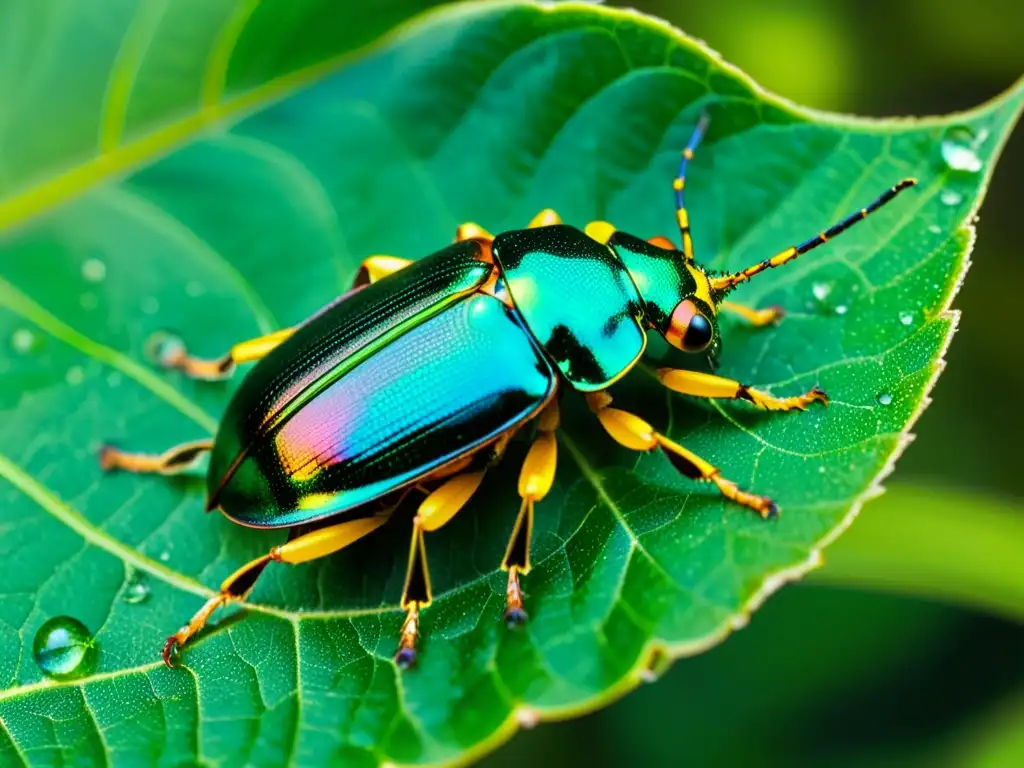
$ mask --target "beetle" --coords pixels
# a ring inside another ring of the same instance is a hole
[[[663,236],[645,240],[597,220],[581,230],[565,224],[550,208],[537,215],[526,228],[493,236],[473,223],[458,227],[454,243],[414,263],[392,256],[371,256],[362,263],[351,290],[298,326],[235,345],[224,357],[212,360],[191,356],[180,342],[164,348],[162,363],[197,379],[226,379],[242,363],[259,361],[244,378],[227,407],[215,437],[179,445],[159,455],[128,453],[107,444],[99,456],[103,469],[176,474],[192,468],[208,453],[207,505],[243,526],[292,529],[292,538],[235,571],[185,625],[169,637],[162,651],[166,665],[222,604],[246,599],[268,562],[301,563],[335,553],[382,526],[411,493],[424,493],[415,512],[401,605],[405,613],[394,661],[404,669],[416,663],[420,612],[433,601],[424,535],[442,527],[466,504],[514,434],[530,422],[536,428],[519,475],[520,508],[501,566],[507,573],[505,621],[512,626],[526,620],[520,577],[530,571],[530,542],[535,506],[552,488],[557,456],[558,395],[580,392],[612,440],[637,451],[660,450],[684,476],[713,484],[723,496],[770,519],[779,511],[771,499],[738,488],[717,467],[662,434],[637,415],[612,406],[608,389],[640,360],[652,331],[680,350],[716,357],[720,346],[717,311],[733,311],[757,327],[778,321],[781,309],[751,309],[725,300],[735,286],[825,244],[917,182],[905,178],[868,205],[812,238],[736,273],[712,274],[696,263],[684,195],[687,167],[709,123],[704,114],[683,153],[673,187],[681,250]],[[656,373],[664,387],[689,396],[740,400],[769,411],[801,410],[829,399],[819,387],[795,396],[777,397],[734,380],[692,370],[664,368]]]

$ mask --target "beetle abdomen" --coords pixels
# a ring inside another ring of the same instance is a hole
[[[514,312],[491,296],[476,293],[461,300],[387,344],[329,386],[252,446],[234,473],[218,493],[225,514],[243,524],[264,527],[295,525],[342,512],[395,490],[489,443],[535,414],[555,391],[555,373]]]

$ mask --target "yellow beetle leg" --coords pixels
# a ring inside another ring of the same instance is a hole
[[[413,534],[410,544],[408,561],[401,605],[407,612],[401,630],[399,647],[394,657],[395,663],[401,668],[406,669],[416,664],[416,646],[419,634],[419,611],[432,603],[432,592],[424,538],[424,533],[438,530],[466,505],[483,480],[484,470],[476,470],[451,477],[434,490],[421,502],[413,522]]]
[[[193,379],[212,381],[227,379],[234,373],[237,365],[260,360],[295,332],[295,328],[285,328],[261,337],[241,342],[233,346],[227,354],[219,358],[203,359],[189,354],[184,344],[176,339],[168,339],[156,355],[164,368],[180,370]],[[353,283],[353,289],[361,288],[401,269],[410,264],[409,260],[387,255],[376,255],[367,258],[361,264]],[[349,297],[349,291],[319,311],[322,312]]]
[[[471,239],[482,240],[488,242],[493,241],[494,237],[491,233],[477,224],[472,222],[468,222],[458,226],[456,231],[455,242],[460,242]]]
[[[533,524],[534,504],[544,498],[552,487],[556,471],[557,455],[557,443],[555,432],[559,424],[559,412],[557,400],[553,400],[538,417],[538,433],[523,463],[519,478],[518,489],[522,502],[502,563],[502,569],[508,572],[505,619],[509,626],[515,626],[527,621],[528,615],[524,608],[520,576],[528,573],[531,567],[530,552]]]
[[[353,288],[359,287],[376,282],[386,276],[398,271],[412,263],[410,260],[388,255],[374,255],[363,260],[353,282]]]
[[[121,470],[136,473],[153,473],[167,475],[175,475],[184,473],[196,467],[203,455],[212,449],[213,441],[208,439],[184,443],[171,448],[161,454],[130,453],[121,451],[112,445],[103,445],[100,450],[100,465],[104,471]]]
[[[774,306],[762,309],[755,309],[729,301],[724,301],[720,303],[720,308],[731,312],[743,318],[755,327],[761,327],[777,323],[784,315],[784,310],[778,306]]]
[[[170,667],[175,653],[205,626],[212,615],[218,608],[231,602],[243,602],[252,591],[258,578],[271,561],[296,564],[323,557],[337,552],[374,531],[386,522],[396,507],[396,503],[372,516],[349,521],[311,531],[271,549],[269,553],[246,563],[222,582],[218,593],[209,599],[189,621],[167,639],[162,652],[163,661]]]
[[[229,378],[234,372],[238,364],[259,360],[291,335],[295,329],[287,328],[234,345],[228,353],[220,358],[206,359],[193,356],[189,354],[184,344],[178,339],[169,339],[157,353],[159,363],[166,369],[180,370],[193,379],[216,381]]]
[[[773,411],[802,410],[815,401],[828,405],[828,397],[824,391],[816,387],[801,395],[783,398],[779,398],[736,381],[702,372],[664,368],[657,372],[658,377],[664,386],[682,394],[708,398],[741,399],[751,403],[760,409]]]
[[[562,218],[551,208],[540,211],[529,223],[527,228],[537,228],[555,225],[562,223]]]
[[[605,391],[587,395],[588,403],[609,435],[620,444],[632,450],[645,451],[660,449],[682,474],[694,480],[713,482],[723,496],[757,512],[765,519],[776,517],[778,513],[777,507],[771,499],[742,491],[731,481],[724,478],[718,468],[677,443],[657,432],[643,419],[626,411],[610,407],[611,397]]]

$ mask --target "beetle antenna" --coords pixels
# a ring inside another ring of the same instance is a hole
[[[687,210],[685,204],[684,188],[688,165],[703,137],[706,132],[710,119],[708,111],[704,110],[701,114],[687,145],[683,150],[677,175],[673,182],[676,204],[676,217],[680,232],[684,258],[688,262],[692,262],[694,258],[693,246]]]
[[[792,246],[771,257],[749,267],[739,272],[710,278],[711,290],[717,294],[723,294],[739,284],[768,269],[781,266],[821,245],[840,234],[892,200],[901,192],[917,183],[916,178],[906,178],[885,192],[869,205],[852,214],[823,232],[799,245]]]

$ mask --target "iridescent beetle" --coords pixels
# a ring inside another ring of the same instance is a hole
[[[684,476],[713,483],[722,495],[769,518],[778,512],[771,499],[741,490],[713,465],[663,435],[638,416],[612,406],[608,389],[642,357],[650,329],[684,352],[716,354],[720,341],[715,313],[722,308],[736,313],[755,325],[771,324],[781,315],[778,309],[753,310],[724,300],[731,289],[767,269],[783,265],[836,236],[916,182],[905,179],[867,206],[820,234],[736,273],[713,276],[695,263],[683,191],[687,166],[707,126],[706,116],[700,120],[683,155],[674,187],[682,251],[662,236],[646,241],[596,221],[581,230],[563,224],[553,210],[543,211],[524,229],[493,236],[474,224],[459,226],[454,244],[413,263],[387,255],[365,259],[352,290],[298,326],[238,344],[221,360],[191,357],[181,345],[165,351],[164,363],[200,380],[227,378],[240,363],[261,360],[244,379],[228,406],[215,439],[183,444],[158,455],[128,454],[107,445],[100,456],[103,468],[171,475],[188,469],[210,451],[207,505],[240,524],[260,528],[293,528],[293,538],[235,571],[190,621],[169,638],[162,653],[166,664],[225,602],[245,599],[268,562],[301,563],[336,552],[380,527],[411,492],[424,492],[415,514],[401,605],[406,612],[394,661],[403,669],[415,663],[420,611],[433,600],[424,535],[440,528],[466,504],[516,431],[532,421],[537,428],[520,473],[518,492],[522,502],[501,566],[508,573],[505,616],[510,625],[526,620],[520,576],[529,572],[533,508],[551,489],[556,465],[559,390],[580,392],[609,435],[625,447],[640,451],[661,450]],[[695,397],[739,399],[765,410],[801,410],[828,397],[819,389],[781,399],[733,380],[690,370],[660,369],[657,376],[668,389]]]

